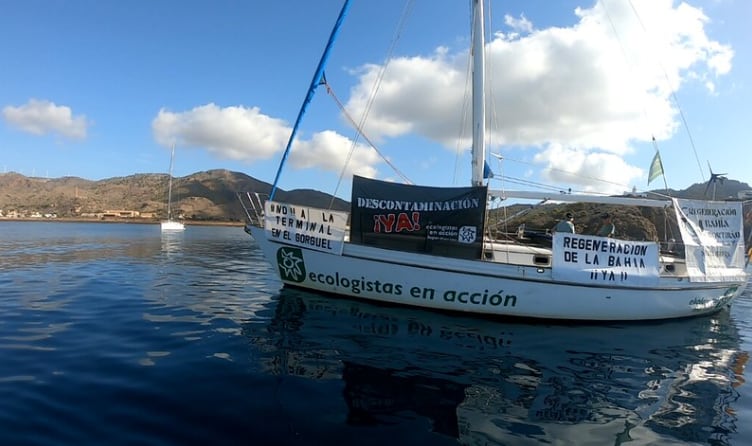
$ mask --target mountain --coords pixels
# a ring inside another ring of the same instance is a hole
[[[23,176],[17,173],[0,174],[0,208],[5,216],[15,211],[17,215],[52,214],[62,217],[100,216],[107,211],[121,211],[148,218],[159,219],[165,218],[168,174],[138,174],[95,181],[74,177],[65,177],[52,179]],[[212,221],[245,222],[245,213],[237,196],[238,192],[255,192],[267,196],[271,190],[271,185],[244,174],[225,170],[211,170],[173,179],[173,207],[188,221]],[[332,199],[330,195],[322,192],[306,189],[286,191],[278,189],[277,198],[288,203],[324,208],[329,208]],[[336,210],[349,210],[349,204],[342,199],[335,199],[331,207]]]
[[[13,211],[25,216],[52,214],[62,217],[101,217],[105,211],[121,211],[150,220],[165,218],[168,174],[138,174],[95,181],[72,177],[50,179],[24,176],[16,173],[0,174],[0,210],[6,215]],[[580,204],[546,204],[536,207],[517,205],[489,211],[492,223],[491,228],[503,232],[513,232],[524,223],[528,229],[544,230],[551,227],[567,212],[574,212],[578,232],[591,233],[597,229],[601,212],[613,212],[620,236],[635,240],[661,240],[674,237],[671,226],[664,223],[664,213],[654,209],[622,208]],[[244,174],[225,170],[211,170],[173,179],[173,206],[188,221],[245,222],[245,213],[237,196],[237,192],[254,192],[268,196],[272,185]],[[328,209],[332,200],[331,195],[310,189],[299,189],[287,191],[279,189],[276,198],[280,201],[313,207]],[[653,192],[683,198],[712,199],[713,185],[708,187],[707,183],[697,183],[684,190],[657,190]],[[717,199],[736,198],[739,192],[752,190],[748,184],[729,179],[714,184]],[[349,211],[349,202],[335,198],[331,209]],[[509,217],[522,210],[521,215]],[[750,207],[747,201],[745,212]]]
[[[708,184],[708,182],[694,184],[683,190],[677,190],[669,189],[667,193],[665,190],[659,190],[653,191],[667,195],[683,198],[712,200],[714,196],[716,200],[735,199],[739,198],[739,193],[752,190],[748,184],[734,180],[725,178],[717,181],[715,184]]]
[[[577,233],[594,234],[600,226],[600,214],[607,212],[611,214],[617,229],[618,237],[629,240],[662,240],[679,239],[678,227],[671,212],[667,213],[657,208],[628,207],[581,203],[564,204],[549,203],[536,206],[526,205],[518,205],[489,210],[490,229],[499,233],[513,233],[521,228],[532,233],[539,233],[551,228],[570,211],[573,215]],[[657,190],[644,194],[649,197],[669,196],[678,198],[708,200],[712,199],[713,185],[706,182],[694,184],[683,190]],[[739,198],[739,193],[752,190],[748,184],[733,180],[726,179],[715,184],[716,200],[730,199],[735,200]],[[751,228],[749,219],[752,214],[752,200],[746,198],[742,205],[745,218],[744,239],[748,238]]]

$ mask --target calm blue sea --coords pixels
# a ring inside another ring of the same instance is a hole
[[[710,317],[650,324],[566,325],[494,321],[373,305],[282,288],[252,241],[241,228],[189,226],[183,234],[162,236],[157,225],[0,222],[0,445],[328,445],[441,444],[572,445],[752,445],[752,372],[748,371],[752,332],[752,301],[749,291],[729,310]]]

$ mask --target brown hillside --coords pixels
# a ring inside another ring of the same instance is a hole
[[[168,178],[167,174],[138,174],[95,181],[72,177],[50,179],[24,176],[16,173],[0,174],[0,208],[6,216],[13,211],[25,216],[37,212],[41,214],[55,214],[59,217],[78,217],[97,214],[110,210],[134,211],[150,219],[166,218],[166,201]],[[633,240],[666,240],[679,237],[671,212],[667,217],[661,210],[642,208],[624,208],[578,203],[574,204],[545,204],[534,208],[518,205],[489,211],[490,227],[499,232],[513,233],[524,223],[527,230],[542,231],[552,228],[566,212],[573,212],[577,233],[595,233],[600,222],[599,215],[604,212],[613,213],[618,237]],[[246,191],[269,195],[271,185],[244,174],[225,170],[211,170],[173,179],[173,207],[189,221],[245,222],[245,214],[236,193]],[[309,189],[286,191],[279,189],[277,200],[295,204],[328,209],[332,200],[331,195]],[[719,184],[716,191],[718,197],[735,197],[739,191],[750,189],[750,185],[727,179],[723,184]],[[670,191],[671,195],[688,198],[710,198],[704,195],[709,190],[706,184],[696,184],[683,191]],[[336,198],[332,207],[336,210],[349,210],[349,203]],[[747,221],[746,238],[750,229]]]
[[[0,174],[0,208],[6,215],[13,211],[25,215],[37,212],[44,214],[55,214],[59,217],[77,217],[101,213],[113,210],[135,211],[142,215],[152,215],[155,220],[166,217],[166,202],[168,178],[167,174],[138,174],[95,181],[72,177],[50,179],[24,176],[16,173]],[[181,213],[186,220],[242,222],[246,216],[237,197],[237,192],[252,191],[267,195],[271,189],[271,185],[241,173],[224,170],[211,170],[173,179],[173,205],[176,212]],[[297,190],[289,191],[279,190],[278,196],[280,200],[303,205],[328,208],[331,200],[331,195],[311,190]],[[346,202],[336,199],[333,207],[339,210],[350,209]]]

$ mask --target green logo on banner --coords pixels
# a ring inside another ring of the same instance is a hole
[[[305,281],[306,271],[302,252],[300,248],[284,247],[278,250],[277,255],[277,261],[281,279],[298,283]]]

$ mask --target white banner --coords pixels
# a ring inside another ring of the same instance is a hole
[[[268,239],[293,245],[325,252],[335,253],[341,255],[345,236],[348,214],[344,212],[340,212],[267,201],[265,205],[265,231]]]
[[[552,274],[553,280],[620,287],[628,287],[637,286],[642,287],[657,286],[659,277],[659,245],[654,242],[630,241],[595,236],[558,232],[553,235],[553,253]]]
[[[708,282],[731,280],[745,280],[744,269],[745,258],[743,234],[743,219],[741,202],[719,202],[678,199],[673,199],[674,208],[685,248],[686,266],[691,281]]]

